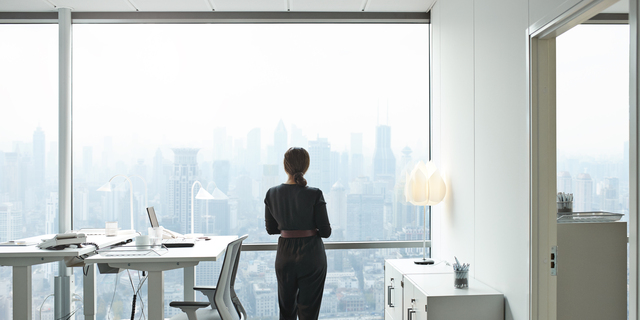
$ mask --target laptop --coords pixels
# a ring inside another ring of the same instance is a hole
[[[165,239],[162,240],[162,244],[167,247],[193,247],[195,244],[195,239],[189,239],[182,237],[183,238]],[[146,207],[151,226],[156,229],[159,225],[155,211],[154,206],[150,207]]]

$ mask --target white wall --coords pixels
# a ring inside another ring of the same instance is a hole
[[[446,178],[448,193],[444,203],[434,208],[434,253],[437,258],[451,260],[455,254],[461,261],[470,262],[473,277],[506,294],[505,319],[529,319],[529,309],[530,173],[529,156],[528,29],[533,22],[549,19],[562,7],[580,1],[520,0],[439,0],[432,10],[433,43],[433,83],[434,157]]]

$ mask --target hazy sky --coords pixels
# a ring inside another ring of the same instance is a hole
[[[622,158],[624,142],[629,140],[629,102],[628,98],[629,86],[629,25],[613,25],[605,26],[581,25],[560,36],[557,40],[557,140],[558,154],[589,156],[596,158]]]
[[[214,127],[226,126],[228,134],[243,139],[253,127],[261,127],[263,145],[271,144],[276,125],[281,118],[290,131],[292,124],[302,129],[307,138],[326,137],[338,152],[348,148],[350,132],[363,132],[365,145],[372,146],[377,122],[386,123],[387,105],[395,152],[407,145],[418,146],[418,139],[428,140],[426,131],[428,96],[428,26],[422,25],[74,25],[74,142],[76,146],[95,145],[98,153],[104,136],[113,136],[114,147],[127,152],[133,143],[154,149],[157,145],[211,148]],[[558,154],[621,157],[623,142],[628,139],[628,26],[578,26],[557,39]],[[57,139],[57,25],[0,25],[0,106],[0,150],[10,151],[13,141],[30,141],[35,127],[41,124],[49,142]]]
[[[103,136],[113,136],[114,148],[127,150],[134,144],[152,148],[158,146],[211,148],[214,127],[227,127],[227,134],[243,139],[252,128],[261,127],[263,145],[272,144],[273,132],[281,118],[290,132],[292,124],[301,129],[310,141],[318,136],[328,138],[334,150],[342,151],[349,148],[350,132],[363,132],[365,145],[373,146],[376,123],[387,123],[387,105],[389,123],[392,127],[392,144],[397,151],[410,144],[415,150],[419,139],[427,141],[428,101],[428,25],[298,25],[74,25],[73,73],[74,141],[76,148],[91,144],[101,149]],[[12,111],[0,122],[0,150],[6,150],[7,144],[15,140],[30,141],[35,125],[42,124],[49,141],[55,139],[57,108],[57,27],[49,25],[24,27],[1,25],[0,43],[9,44],[9,50],[0,50],[0,67],[5,77],[0,78],[0,105]]]

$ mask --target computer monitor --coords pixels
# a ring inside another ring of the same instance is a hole
[[[151,207],[147,207],[146,210],[147,210],[151,226],[155,228],[159,227],[159,225],[155,211],[153,206]]]

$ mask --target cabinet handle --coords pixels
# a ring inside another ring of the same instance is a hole
[[[407,309],[408,311],[407,316],[407,320],[413,320],[412,316],[416,313],[416,310],[413,308],[409,308]]]
[[[388,306],[391,307],[395,307],[391,300],[392,294],[392,290],[395,289],[391,284],[389,287],[388,285]]]

